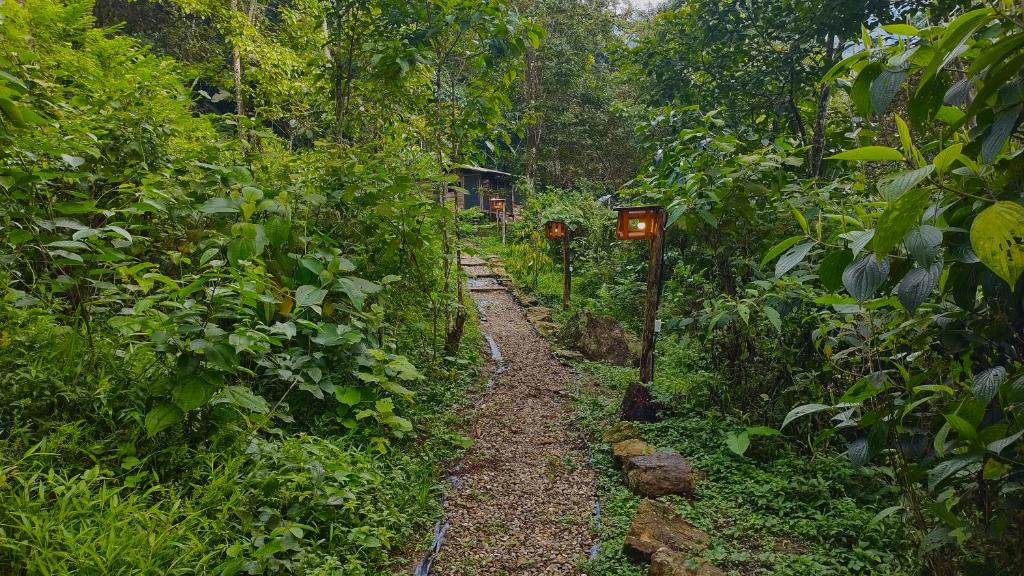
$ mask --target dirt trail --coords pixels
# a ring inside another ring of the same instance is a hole
[[[491,388],[482,399],[476,413],[473,434],[474,444],[451,479],[446,506],[450,527],[430,574],[437,576],[530,575],[581,575],[577,567],[593,544],[590,522],[596,496],[594,474],[588,464],[585,444],[574,420],[567,388],[574,376],[552,356],[546,343],[527,321],[523,310],[493,278],[484,261],[466,257],[461,264],[470,277],[471,294],[481,312],[482,331],[500,351],[501,362]]]

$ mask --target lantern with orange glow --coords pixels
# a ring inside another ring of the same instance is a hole
[[[616,208],[618,215],[616,230],[616,237],[620,240],[640,240],[651,239],[658,233],[661,219],[662,208],[658,206],[643,206],[641,207],[628,207]]]
[[[566,238],[566,232],[567,228],[565,223],[560,221],[549,221],[545,223],[545,235],[548,240],[558,240]]]
[[[491,201],[491,205],[492,211],[496,212],[505,213],[505,199],[501,198],[492,198]]]

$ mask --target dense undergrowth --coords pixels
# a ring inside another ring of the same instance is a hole
[[[27,0],[0,4],[0,421],[0,572],[10,574],[380,574],[404,567],[440,513],[437,469],[467,446],[458,415],[468,389],[478,383],[480,340],[472,307],[463,306],[445,232],[453,218],[432,193],[448,184],[446,154],[460,143],[439,134],[458,125],[459,137],[473,138],[473,127],[493,128],[479,105],[471,122],[424,121],[431,77],[417,72],[406,78],[376,77],[405,108],[408,124],[360,133],[380,118],[366,111],[354,126],[323,110],[301,138],[282,136],[270,100],[290,94],[269,71],[274,62],[245,59],[249,114],[240,102],[235,114],[208,110],[230,94],[197,89],[225,81],[199,65],[159,54],[115,28],[96,27],[92,1]],[[243,50],[313,51],[305,67],[293,59],[289,75],[329,103],[329,67],[316,37],[329,8],[309,5],[249,22]],[[445,52],[451,63],[469,50],[486,74],[511,74],[501,64],[525,44],[525,24],[500,5],[488,7],[493,26],[462,27],[481,12],[448,13],[462,43]],[[149,4],[121,14],[177,14],[179,26],[195,11],[194,25],[226,25],[216,8],[182,5],[177,13]],[[418,61],[426,66],[431,44],[453,30],[442,25],[420,39]],[[467,29],[484,35],[494,57],[480,56]],[[418,131],[437,134],[433,148],[419,147]],[[224,49],[224,37],[200,38],[206,49]],[[460,62],[460,81],[481,81]]]
[[[785,4],[770,2],[758,11],[695,0],[673,3],[636,32],[636,44],[622,59],[664,96],[640,133],[651,163],[616,192],[579,183],[570,190],[551,189],[531,196],[513,232],[505,266],[520,284],[541,292],[544,303],[556,308],[562,290],[554,245],[539,234],[544,221],[561,220],[571,227],[573,306],[611,315],[638,334],[648,244],[615,241],[612,206],[659,205],[666,211],[665,280],[659,316],[664,321],[658,360],[679,370],[659,368],[654,386],[670,426],[653,428],[651,441],[680,444],[696,454],[758,462],[758,469],[803,484],[819,482],[821,462],[838,470],[825,481],[838,502],[850,502],[850,528],[878,513],[910,528],[897,538],[869,539],[872,527],[849,534],[870,549],[819,569],[854,572],[888,569],[941,574],[1013,574],[1020,559],[1024,380],[1020,373],[1022,188],[1021,13],[1018,3],[938,3],[893,7],[886,16],[870,3]],[[766,28],[793,39],[789,52],[743,30]],[[788,91],[785,109],[761,100],[771,96],[774,81]],[[680,429],[721,444],[708,453]],[[706,464],[728,475],[740,468],[720,468],[713,457]],[[826,43],[797,38],[811,30]],[[745,81],[761,87],[755,91],[738,90]],[[722,52],[704,59],[709,44]]]

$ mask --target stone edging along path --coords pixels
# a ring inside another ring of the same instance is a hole
[[[431,576],[565,575],[581,574],[578,567],[592,545],[591,514],[596,499],[595,474],[588,464],[586,443],[577,425],[568,389],[575,376],[552,355],[546,341],[538,334],[512,295],[496,282],[485,261],[463,257],[462,265],[470,279],[470,293],[481,313],[481,329],[502,361],[502,370],[492,378],[492,384],[477,407],[471,437],[475,441],[451,479],[446,496],[447,533],[443,544],[432,560]]]

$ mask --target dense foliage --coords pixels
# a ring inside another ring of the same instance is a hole
[[[669,407],[728,413],[738,424],[721,439],[738,457],[773,460],[750,446],[791,440],[810,455],[843,454],[896,492],[875,520],[895,516],[914,528],[920,562],[934,573],[998,573],[1019,563],[1021,471],[1020,287],[1021,165],[1021,14],[1019,6],[1003,2],[976,8],[939,3],[886,5],[772,3],[748,9],[732,3],[678,2],[640,27],[622,66],[641,72],[656,90],[651,119],[642,129],[652,164],[619,192],[619,204],[661,204],[668,215],[667,274],[660,314],[667,328],[658,349],[668,363],[681,353],[696,359],[680,372],[659,369],[654,391]],[[645,246],[611,243],[611,215],[593,203],[592,218],[579,217],[580,196],[534,197],[533,225],[551,218],[573,223],[575,304],[611,314],[636,329],[639,323]],[[556,272],[536,281],[540,291],[557,296]]]
[[[0,563],[17,573],[378,573],[401,559],[393,552],[423,537],[438,508],[435,464],[465,444],[449,412],[475,378],[476,328],[452,330],[457,317],[471,318],[452,282],[449,210],[436,201],[463,146],[496,129],[521,49],[538,33],[504,4],[448,3],[413,10],[404,3],[362,5],[343,25],[377,41],[361,44],[359,84],[339,100],[316,100],[311,94],[331,94],[331,74],[352,73],[355,65],[321,49],[338,7],[307,3],[249,10],[247,23],[219,3],[146,4],[129,14],[105,3],[104,15],[159,15],[181,29],[191,21],[219,30],[220,36],[194,39],[207,50],[234,55],[245,74],[241,83],[208,60],[183,64],[111,29],[95,27],[90,1],[27,0],[0,5],[0,273],[4,286],[0,311]],[[384,109],[364,110],[355,121],[337,107],[357,107],[374,82],[391,90]],[[390,28],[369,17],[383,10],[392,17]],[[234,110],[217,110],[215,104],[234,95]]]
[[[697,524],[720,529],[711,560],[743,573],[1012,573],[1021,562],[1024,374],[1021,364],[1024,204],[1024,11],[1016,1],[673,0],[644,13],[604,0],[351,0],[221,1],[27,0],[0,2],[0,566],[13,573],[381,574],[403,563],[438,513],[437,466],[464,447],[456,410],[477,378],[479,337],[456,264],[474,242],[503,255],[510,274],[554,307],[561,302],[560,253],[539,234],[545,220],[561,220],[571,226],[573,309],[555,314],[564,323],[581,307],[612,316],[639,333],[648,246],[614,241],[613,205],[662,205],[668,222],[655,393],[666,419],[644,431],[691,457],[711,475],[704,501],[678,504]],[[448,204],[454,165],[475,162],[518,172],[517,200],[525,200],[506,249],[474,211],[457,218]],[[603,535],[619,539],[632,506],[598,449],[596,463],[611,510]],[[598,392],[580,402],[584,424],[596,432],[614,409]],[[593,574],[636,573],[616,551],[604,552],[586,568]],[[622,375],[591,366],[596,379],[618,394]]]

